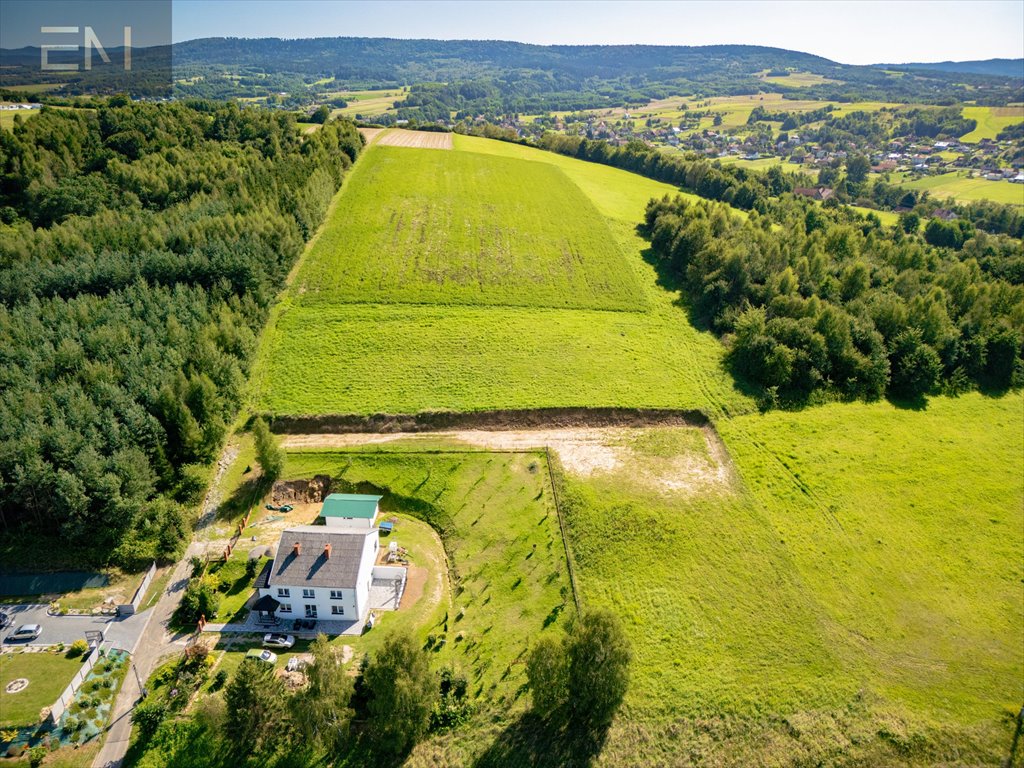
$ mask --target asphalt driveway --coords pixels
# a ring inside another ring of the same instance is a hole
[[[0,606],[0,610],[10,616],[10,624],[0,631],[0,641],[5,646],[20,645],[24,643],[9,643],[8,638],[16,628],[24,624],[39,624],[42,628],[41,635],[29,644],[46,646],[62,643],[69,645],[78,639],[85,639],[85,632],[107,630],[105,639],[114,646],[132,651],[147,618],[145,613],[125,618],[106,616],[51,616],[47,614],[47,604],[20,604]]]

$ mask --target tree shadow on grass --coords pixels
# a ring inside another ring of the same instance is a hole
[[[243,516],[269,492],[273,483],[263,475],[257,475],[246,480],[237,487],[232,494],[222,501],[217,510],[217,521],[230,521]]]
[[[603,749],[610,723],[593,724],[584,726],[569,723],[563,718],[558,717],[546,720],[532,712],[527,712],[501,732],[484,754],[475,762],[475,768],[512,768],[517,766],[543,768],[583,768],[590,765]]]

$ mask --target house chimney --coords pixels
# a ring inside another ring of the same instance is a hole
[[[295,542],[293,546],[293,555],[298,557],[301,553],[301,542]]]
[[[328,559],[330,558],[331,552],[331,543],[326,543],[324,549],[324,557]]]

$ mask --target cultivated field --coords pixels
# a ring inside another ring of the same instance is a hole
[[[451,153],[373,146],[357,164],[329,221],[300,268],[296,280],[265,331],[254,376],[255,408],[273,414],[402,413],[451,408],[461,410],[569,405],[643,405],[703,409],[714,413],[746,411],[754,405],[735,388],[720,365],[722,349],[714,337],[691,327],[674,294],[658,285],[653,268],[643,260],[646,242],[634,232],[648,198],[674,192],[674,188],[623,171],[507,143],[457,136]],[[500,272],[503,241],[519,261],[517,269]],[[434,226],[399,230],[394,222],[414,223],[428,218]],[[518,235],[504,242],[496,221]],[[488,227],[494,227],[496,237],[485,247]],[[433,267],[425,258],[436,253]]]
[[[398,129],[390,131],[380,138],[380,146],[388,146],[427,149],[441,149],[448,150],[452,149],[452,133],[420,131]]]
[[[370,144],[382,133],[388,129],[380,128],[370,128],[362,127],[358,129],[366,141],[366,144]]]
[[[643,307],[643,296],[635,276],[603,218],[577,187],[559,170],[544,164],[464,153],[425,152],[385,146],[392,136],[443,137],[450,142],[451,134],[390,132],[379,138],[358,165],[344,194],[344,212],[329,221],[296,277],[300,306],[354,303],[453,304],[506,305],[635,309]]]
[[[358,115],[368,118],[394,112],[394,103],[403,99],[405,95],[405,90],[395,90],[350,92],[340,92],[329,94],[331,96],[340,96],[348,102],[348,106],[332,110],[331,116],[336,117],[340,116],[351,117]]]
[[[809,72],[791,72],[787,75],[783,76],[774,76],[768,75],[767,71],[758,75],[759,79],[772,84],[793,87],[806,87],[823,84],[843,82]]]
[[[1006,127],[1024,121],[1024,106],[1017,106],[997,107],[979,106],[963,108],[963,117],[975,119],[978,123],[975,130],[961,137],[961,141],[970,143],[977,142],[984,138],[995,139],[997,134]]]
[[[1008,181],[990,181],[980,178],[968,178],[964,172],[955,171],[950,173],[924,177],[901,185],[906,188],[917,190],[927,190],[933,198],[941,200],[948,198],[961,202],[967,202],[984,199],[1007,204],[1024,205],[1024,185],[1012,183]]]

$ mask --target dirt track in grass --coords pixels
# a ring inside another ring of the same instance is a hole
[[[556,454],[567,471],[581,477],[628,472],[642,483],[665,493],[687,496],[711,490],[727,490],[734,483],[734,473],[727,452],[718,435],[709,427],[674,427],[699,432],[704,441],[696,450],[651,459],[638,452],[632,445],[641,431],[626,427],[590,427],[517,430],[461,430],[408,433],[342,433],[281,435],[281,444],[287,450],[304,449],[356,448],[402,441],[405,446],[420,444],[435,446],[440,441],[466,444],[475,448],[498,451],[525,451],[547,448]]]

